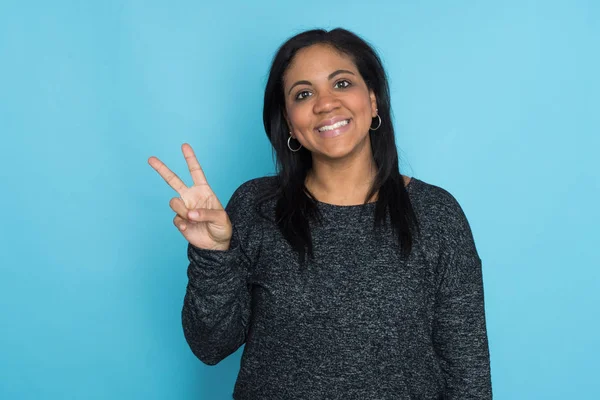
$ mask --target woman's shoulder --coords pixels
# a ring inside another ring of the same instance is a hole
[[[409,187],[409,192],[411,203],[420,217],[420,219],[426,219],[442,223],[447,223],[454,219],[463,219],[465,218],[463,209],[454,194],[448,189],[432,183],[412,177]]]
[[[250,205],[255,205],[263,199],[277,190],[278,180],[277,176],[264,176],[250,179],[239,185],[232,195],[228,203],[228,208],[240,206],[246,207]]]
[[[428,233],[423,236],[445,243],[445,252],[449,249],[458,249],[464,254],[469,253],[474,256],[478,257],[470,223],[461,205],[454,194],[446,188],[421,180],[417,180],[409,191],[413,207],[420,225]]]
[[[232,197],[241,195],[244,196],[257,196],[259,197],[276,189],[278,184],[278,180],[277,176],[263,176],[250,179],[244,182],[238,186],[234,193]]]

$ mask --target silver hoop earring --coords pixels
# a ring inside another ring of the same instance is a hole
[[[368,128],[373,131],[374,131],[378,130],[381,126],[382,122],[381,118],[378,113],[376,116],[378,118],[379,122],[376,128],[370,128],[372,127]]]
[[[300,143],[300,147],[299,147],[296,149],[292,149],[290,143],[291,138],[292,140],[291,131],[290,133],[290,137],[289,137],[287,142],[288,148],[291,150],[289,151],[296,152],[298,151],[303,147]]]

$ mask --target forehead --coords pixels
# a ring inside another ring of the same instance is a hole
[[[318,44],[301,49],[296,53],[284,75],[284,83],[292,83],[297,80],[304,79],[317,79],[321,77],[329,75],[330,73],[339,69],[345,69],[359,74],[351,57],[328,45]]]

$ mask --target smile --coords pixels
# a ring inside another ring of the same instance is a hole
[[[350,120],[343,120],[341,121],[340,121],[331,125],[324,126],[318,129],[319,132],[330,131],[331,131],[346,125],[349,124]]]
[[[344,119],[346,120],[341,120],[329,125],[322,126],[318,128],[315,128],[315,132],[322,138],[332,138],[340,136],[352,128],[352,119]]]

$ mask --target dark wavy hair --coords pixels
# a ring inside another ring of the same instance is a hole
[[[320,221],[320,214],[315,199],[305,186],[305,179],[312,166],[312,157],[310,152],[304,148],[297,152],[291,152],[287,144],[289,131],[285,117],[285,101],[283,83],[283,77],[298,51],[306,47],[318,44],[328,45],[351,58],[367,86],[376,96],[378,112],[382,122],[378,130],[370,133],[370,142],[377,171],[375,179],[365,200],[365,204],[373,195],[378,194],[375,209],[374,228],[386,224],[388,214],[393,230],[398,237],[402,257],[406,257],[410,254],[415,230],[419,226],[399,169],[397,151],[391,117],[389,88],[385,72],[380,58],[367,42],[352,32],[341,28],[329,31],[318,29],[303,32],[292,37],[282,44],[273,59],[264,95],[263,122],[266,133],[273,147],[274,156],[277,162],[277,177],[274,188],[260,202],[276,198],[275,220],[282,234],[299,256],[300,263],[304,264],[306,257],[313,258],[313,248],[309,221]]]

